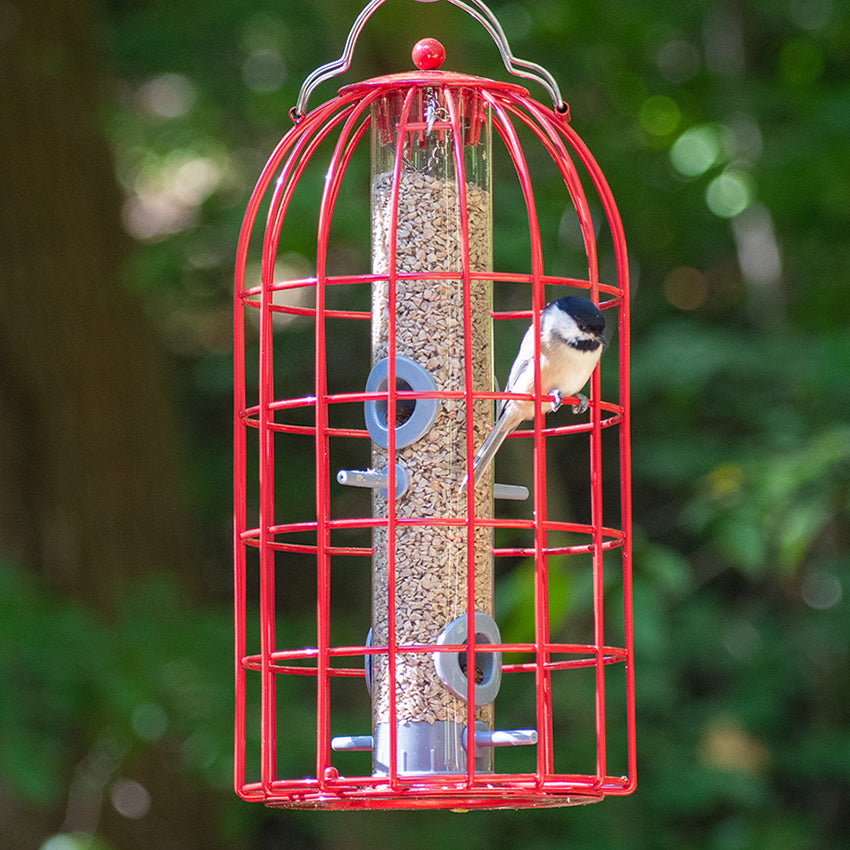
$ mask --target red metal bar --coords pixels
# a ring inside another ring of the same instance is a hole
[[[467,186],[464,156],[464,140],[461,133],[461,119],[452,89],[447,86],[442,89],[452,129],[452,150],[458,194],[458,210],[460,229],[461,284],[463,292],[463,316],[464,338],[467,342],[472,338],[471,297],[471,276]],[[474,487],[468,486],[466,492],[466,541],[467,553],[466,586],[467,636],[466,648],[456,650],[466,652],[466,668],[469,672],[475,669],[476,633],[474,614],[476,610],[475,584],[476,562],[474,523],[475,506]],[[470,461],[474,454],[473,445],[473,388],[472,359],[467,350],[464,359],[464,394],[467,401],[467,413],[465,427],[467,462],[467,480],[471,480]],[[466,729],[475,730],[475,677],[469,674],[466,678]],[[469,740],[466,776],[469,787],[475,782],[475,744],[473,735]]]
[[[317,235],[316,298],[316,416],[316,494],[318,555],[317,568],[317,642],[319,649],[319,674],[317,678],[317,715],[316,774],[322,784],[327,780],[327,770],[330,766],[330,707],[328,650],[330,642],[330,560],[331,554],[329,518],[330,514],[330,492],[329,435],[327,397],[325,305],[327,251],[333,212],[343,176],[354,151],[369,125],[369,117],[361,121],[361,117],[369,108],[376,94],[355,104],[345,122],[330,161],[321,200]]]
[[[259,381],[259,461],[258,468],[260,496],[259,505],[259,526],[260,530],[259,551],[261,650],[262,654],[261,687],[262,746],[261,779],[265,794],[269,792],[270,785],[276,777],[276,681],[270,667],[270,657],[275,645],[275,621],[274,552],[268,547],[269,537],[268,529],[274,517],[274,453],[273,434],[269,428],[269,418],[273,415],[268,408],[273,398],[273,355],[271,327],[270,294],[264,286],[261,296],[260,320]]]
[[[396,434],[395,427],[398,393],[396,374],[396,316],[397,272],[397,233],[400,178],[410,110],[416,91],[415,87],[410,87],[405,95],[395,135],[396,140],[391,187],[390,204],[393,211],[388,232],[387,373],[387,421],[390,425],[387,431],[387,473],[389,481],[394,481],[396,473]],[[388,777],[391,788],[399,791],[397,715],[397,669],[398,653],[396,627],[396,501],[390,492],[386,501],[387,509],[387,611],[389,705],[388,720]]]
[[[534,455],[533,476],[535,573],[534,578],[536,663],[537,721],[538,741],[537,758],[538,774],[542,776],[553,773],[552,707],[551,702],[551,679],[546,667],[547,658],[544,648],[549,639],[548,626],[548,556],[543,553],[547,543],[544,524],[546,519],[546,491],[545,456],[542,415],[539,405],[535,405],[534,426]],[[540,317],[545,301],[545,294],[542,282],[544,271],[538,221],[527,164],[516,131],[505,110],[499,104],[493,104],[497,128],[510,153],[520,184],[528,216],[531,248],[532,318],[534,346],[534,400],[542,397],[540,366]]]

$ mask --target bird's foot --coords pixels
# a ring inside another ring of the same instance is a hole
[[[588,398],[581,393],[576,393],[575,396],[579,403],[572,405],[572,414],[579,415],[587,411],[589,404]]]
[[[549,394],[553,400],[550,412],[555,412],[561,407],[562,403],[562,394],[557,388],[552,390]]]

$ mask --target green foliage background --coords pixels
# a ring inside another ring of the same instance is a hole
[[[125,199],[125,222],[139,244],[125,284],[142,297],[178,377],[189,483],[200,525],[206,595],[188,610],[165,573],[134,587],[111,624],[7,564],[0,572],[0,712],[2,793],[44,813],[61,811],[77,782],[102,783],[105,809],[114,776],[142,779],[152,751],[180,785],[204,789],[205,815],[226,847],[476,847],[707,848],[833,848],[850,832],[850,578],[850,270],[850,8],[834,0],[492,1],[517,53],[551,69],[571,106],[572,122],[605,171],[624,220],[635,281],[632,350],[639,782],[636,795],[583,809],[459,815],[440,813],[336,814],[271,812],[236,800],[230,789],[232,628],[229,609],[230,291],[236,236],[248,194],[266,157],[290,125],[287,114],[308,71],[337,55],[361,3],[350,0],[102,0],[95,6],[107,86],[103,122]],[[409,68],[409,46],[426,34],[447,44],[447,67],[501,79],[506,74],[486,33],[450,4],[389,0],[366,27],[346,82]],[[355,215],[342,224],[338,261],[368,262]],[[46,823],[43,848],[114,847],[107,835],[56,839],[62,821]],[[140,826],[131,846],[165,848]],[[148,818],[168,822],[154,793]],[[313,610],[293,603],[291,617],[310,619]],[[332,83],[314,95],[314,106],[334,93]],[[292,333],[293,361],[297,369],[299,335]],[[39,644],[19,640],[38,632]]]

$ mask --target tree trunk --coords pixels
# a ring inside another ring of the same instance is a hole
[[[197,574],[197,546],[187,527],[171,386],[164,358],[141,307],[122,286],[122,273],[133,245],[120,225],[120,199],[107,146],[98,124],[100,83],[92,11],[87,0],[20,0],[0,6],[0,364],[0,559],[38,573],[52,591],[75,598],[109,616],[119,595],[133,592],[133,579],[146,572],[171,571],[183,578]],[[220,847],[204,789],[187,787],[187,775],[168,769],[146,778],[153,802],[152,816],[136,823],[121,818],[97,797],[89,823],[72,823],[67,828],[96,829],[115,847]],[[0,832],[2,846],[37,846],[66,817],[63,804],[48,811],[26,806],[0,787],[7,810]],[[141,759],[154,763],[163,756],[152,746]],[[84,763],[85,740],[74,756]],[[19,637],[38,642],[38,634]],[[71,754],[79,747],[65,741]]]
[[[153,569],[186,573],[189,547],[179,482],[177,442],[167,370],[141,308],[122,287],[122,269],[132,247],[120,224],[120,199],[99,121],[98,52],[93,42],[91,12],[87,0],[44,0],[38,3],[3,4],[0,41],[0,188],[0,481],[0,556],[39,572],[50,586],[105,608],[125,587],[129,578]]]

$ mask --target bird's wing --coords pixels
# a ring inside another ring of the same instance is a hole
[[[533,335],[533,326],[528,328],[523,338],[518,352],[512,366],[505,389],[508,392],[530,392],[534,382],[533,369],[534,350]]]

